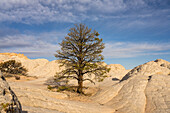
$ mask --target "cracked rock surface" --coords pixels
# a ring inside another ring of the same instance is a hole
[[[160,59],[157,59],[159,60],[149,62],[142,65],[136,67],[124,76],[120,82],[114,83],[106,89],[101,89],[93,98],[93,100],[103,105],[105,105],[109,106],[115,110],[115,113],[169,113],[170,111],[170,67],[170,63],[164,60]]]
[[[55,92],[48,91],[46,87],[37,84],[37,81],[41,81],[38,79],[37,80],[24,82],[11,82],[10,85],[14,87],[13,88],[16,93],[22,104],[23,108],[24,111],[28,111],[30,113],[52,113],[110,113],[114,111],[114,110],[109,107],[100,105],[101,104],[95,103],[91,103],[75,101],[71,101],[67,99],[67,95],[63,93]]]
[[[99,89],[96,94],[89,98],[93,101],[83,102],[68,99],[68,95],[63,93],[56,92],[52,92],[48,91],[46,86],[43,85],[45,81],[46,81],[48,77],[52,77],[56,72],[56,71],[60,70],[59,64],[55,61],[50,62],[44,59],[31,60],[24,57],[20,58],[16,56],[8,57],[1,55],[0,60],[4,58],[3,62],[10,59],[14,59],[22,62],[24,66],[28,68],[30,76],[35,76],[39,78],[34,80],[29,81],[15,82],[9,82],[9,84],[19,99],[22,105],[24,111],[30,113],[170,113],[170,62],[160,59],[143,64],[138,66],[131,70],[127,70],[122,66],[118,64],[114,64],[110,65],[111,71],[108,78],[107,78],[102,82],[98,83],[94,86],[90,84],[86,84],[90,87],[97,88]],[[5,98],[2,98],[3,90],[0,90],[0,102],[10,102],[11,97],[9,97],[10,93],[8,90],[8,85],[5,85],[5,82],[0,79],[0,83],[1,89],[5,89],[7,90]]]

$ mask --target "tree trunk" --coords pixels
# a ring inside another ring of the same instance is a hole
[[[80,78],[78,80],[78,84],[77,93],[83,94],[81,93],[83,93],[82,88],[83,90],[83,76],[81,75],[77,78]]]

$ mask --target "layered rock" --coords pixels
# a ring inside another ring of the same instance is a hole
[[[53,77],[56,73],[56,72],[60,71],[65,68],[64,67],[60,67],[59,61],[55,60],[50,62],[46,59],[36,59],[32,60],[27,58],[27,57],[22,54],[10,53],[1,53],[0,56],[0,61],[4,61],[2,62],[9,60],[15,60],[22,63],[22,64],[28,71],[28,75],[31,76],[42,77],[48,78]],[[109,79],[115,78],[120,79],[130,70],[126,70],[122,65],[118,64],[111,64],[107,66],[112,69],[110,71],[108,74]],[[77,81],[73,81],[75,80],[69,82],[72,84],[77,84]],[[95,82],[94,78],[94,75],[91,75],[91,80],[92,78]],[[86,80],[85,85],[86,83],[88,84],[91,82],[87,81]],[[108,65],[105,63],[103,63],[103,65]],[[84,76],[88,78],[90,77],[86,76]]]
[[[142,65],[140,65],[131,70],[130,72],[123,77],[121,81],[125,80],[133,76],[143,75],[143,76],[158,75],[166,75],[170,74],[170,63],[167,61],[161,59],[157,59],[157,60],[146,63]]]
[[[143,112],[150,113],[166,113],[170,112],[170,96],[169,98],[170,92],[170,76],[168,75],[170,72],[169,65],[170,63],[166,61],[158,59],[159,60],[149,62],[145,64],[138,66],[133,69],[127,74],[122,78],[121,82],[114,84],[106,89],[99,91],[93,98],[95,101],[100,103],[101,104],[106,105],[112,107],[115,111],[117,113],[125,113],[123,112],[130,113],[145,113]]]
[[[160,59],[146,63],[142,65],[138,66],[131,70],[126,70],[122,65],[116,64],[112,64],[108,66],[112,69],[111,70],[108,75],[109,77],[102,82],[94,86],[95,87],[100,89],[97,94],[92,97],[93,102],[86,102],[72,101],[68,100],[68,95],[62,93],[54,92],[49,92],[43,84],[45,82],[46,78],[51,77],[55,74],[57,70],[59,71],[63,68],[59,68],[59,64],[58,61],[54,61],[50,62],[45,59],[40,59],[32,60],[16,56],[11,56],[5,57],[4,55],[0,55],[0,59],[4,61],[12,59],[20,61],[29,71],[29,76],[35,76],[40,77],[36,80],[30,81],[17,83],[12,81],[10,84],[18,96],[23,106],[24,110],[30,113],[37,113],[41,112],[52,113],[59,113],[63,112],[70,113],[113,113],[111,112],[120,113],[169,113],[170,111],[170,66],[170,62]],[[39,78],[44,76],[45,78]],[[0,90],[2,95],[3,92]],[[6,90],[9,88],[7,86]],[[7,93],[10,94],[10,92]]]
[[[22,104],[23,108],[24,111],[28,111],[30,113],[41,113],[39,112],[48,113],[110,113],[114,110],[106,106],[103,106],[96,103],[90,103],[75,101],[71,101],[66,98],[68,98],[66,94],[61,93],[57,92],[51,92],[49,91],[41,84],[38,85],[37,82],[39,80],[34,80],[36,81],[21,82],[17,83],[15,82],[11,82],[10,85],[14,87],[13,88],[16,93]]]
[[[107,74],[114,78],[121,79],[123,78],[121,77],[123,77],[131,70],[127,70],[120,64],[111,64],[107,66],[111,69],[109,73]]]
[[[170,76],[164,75],[152,75],[152,77],[149,81],[145,90],[146,100],[147,104],[146,102],[145,111],[147,113],[169,113],[170,111]]]
[[[14,53],[0,53],[0,55],[4,55],[6,58],[6,56],[13,57],[17,57],[25,59],[29,59],[23,54],[22,54],[18,53],[20,54]]]
[[[2,62],[10,60],[16,60],[17,62],[21,62],[23,66],[27,69],[28,69],[28,74],[29,76],[44,77],[48,77],[46,78],[54,76],[56,72],[61,70],[62,68],[59,67],[59,64],[57,60],[52,61],[50,62],[46,59],[37,59],[33,60],[29,59],[25,56],[23,54],[9,53],[1,53],[0,56],[0,61]]]

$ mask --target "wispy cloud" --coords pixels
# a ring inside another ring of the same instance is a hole
[[[47,33],[33,34],[30,35],[26,34],[19,34],[12,36],[5,36],[1,38],[0,39],[0,52],[11,52],[22,53],[31,58],[38,57],[53,57],[56,52],[56,50],[60,49],[60,46],[57,44],[62,40],[57,37],[58,35],[60,36],[62,35],[57,33],[59,32],[45,32]],[[170,43],[148,43],[146,42],[142,43],[122,42],[118,42],[112,43],[110,42],[105,44],[106,47],[105,48],[103,54],[106,58],[128,58],[141,56],[152,55],[163,55],[170,54],[170,52],[168,52],[170,49]],[[64,36],[65,35],[61,36],[64,37]]]
[[[127,1],[121,0],[1,0],[0,3],[0,22],[8,21],[21,23],[32,24],[38,24],[52,22],[77,22],[85,20],[89,20],[94,21],[101,19],[100,17],[102,16],[106,18],[112,16],[122,18],[122,16],[115,16],[120,14],[125,15],[128,17],[127,15],[132,12],[132,13],[135,17],[141,14],[139,14],[142,10],[142,18],[146,17],[146,15],[150,15],[148,9],[152,9],[148,1],[142,0],[125,0]],[[161,6],[166,0],[163,2],[158,1],[148,0],[154,2],[155,4],[159,2]],[[142,9],[139,13],[138,9]],[[147,11],[144,10],[147,9]]]
[[[45,32],[47,33],[33,34],[30,35],[26,34],[17,34],[12,36],[8,35],[0,38],[0,52],[8,52],[23,53],[27,56],[32,58],[35,57],[51,57],[56,53],[54,52],[60,48],[58,44],[60,39],[56,36],[61,36],[61,34],[57,32]],[[65,35],[64,33],[63,36]]]
[[[162,43],[158,44],[144,43],[140,43],[124,42],[118,42],[114,43],[106,43],[106,48],[105,48],[103,53],[106,58],[126,58],[142,56],[151,55],[161,55],[170,54],[170,52],[165,52],[170,50],[170,43]]]
[[[98,25],[99,23],[101,27],[105,27],[101,30],[110,30],[121,33],[120,31],[124,31],[124,30],[133,32],[137,29],[138,31],[145,29],[149,28],[157,28],[161,29],[162,25],[165,29],[154,31],[157,33],[162,32],[163,35],[163,30],[169,30],[170,20],[170,5],[169,0],[0,0],[0,22],[9,27],[7,24],[14,23],[21,23],[30,24],[43,24],[51,22],[58,23],[62,22],[67,24],[68,22],[73,23],[85,22],[88,23],[96,21]],[[0,33],[0,52],[18,52],[25,53],[32,57],[33,56],[49,56],[54,54],[58,47],[57,43],[61,41],[59,37],[63,38],[66,33],[54,32],[37,33],[33,33],[35,29],[31,29],[31,33],[27,33],[21,28],[15,28],[19,30],[5,28],[1,26]],[[170,50],[169,43],[167,44],[145,43],[119,42],[117,43],[107,43],[104,52],[104,56],[111,58],[118,58],[133,57],[147,55],[170,54],[165,50]],[[18,33],[20,32],[18,31],[26,33],[24,34]],[[141,30],[140,28],[144,28]],[[107,37],[109,37],[109,33]]]

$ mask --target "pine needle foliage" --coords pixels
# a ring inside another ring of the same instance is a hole
[[[83,87],[83,81],[87,81],[86,80],[91,82],[93,83],[95,82],[89,78],[91,77],[83,77],[89,75],[94,74],[96,80],[101,81],[107,76],[103,75],[108,72],[109,72],[110,69],[103,65],[102,59],[103,61],[104,59],[104,58],[102,54],[104,47],[105,49],[104,43],[102,43],[102,38],[98,38],[99,34],[96,30],[93,31],[83,24],[76,24],[74,27],[69,30],[70,31],[65,38],[59,45],[61,46],[61,50],[58,50],[56,55],[55,56],[59,61],[60,59],[61,66],[65,66],[65,69],[60,72],[56,73],[56,76],[58,80],[63,79],[75,79],[79,82],[78,83],[77,93],[83,93],[82,89]]]
[[[27,69],[25,67],[24,68],[20,62],[16,62],[15,60],[11,60],[1,63],[0,64],[0,68],[1,72],[8,75],[9,74],[16,74],[23,75],[27,75],[26,72],[27,74]]]

